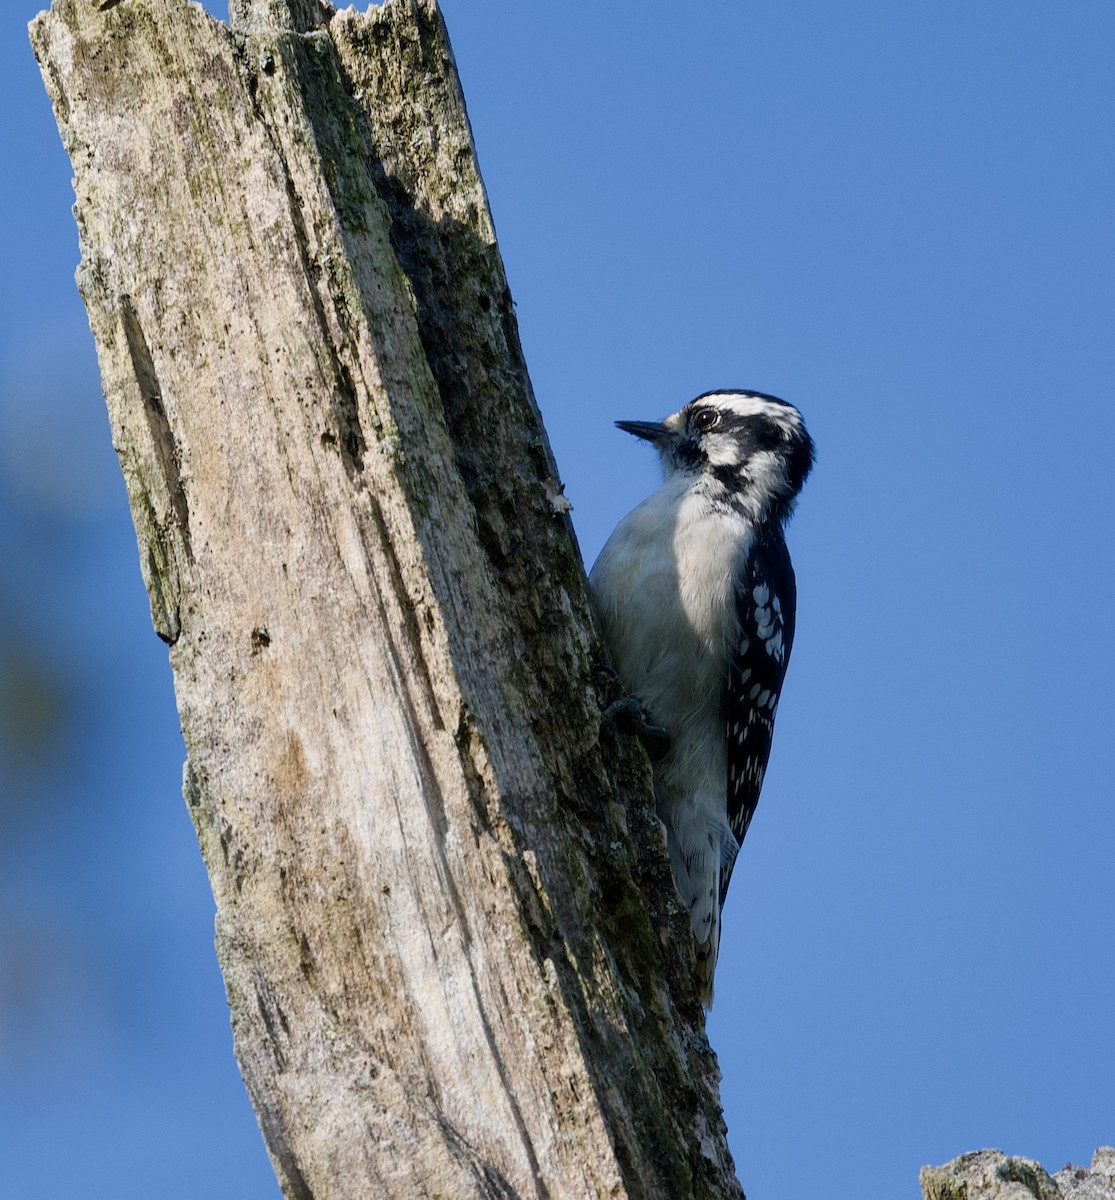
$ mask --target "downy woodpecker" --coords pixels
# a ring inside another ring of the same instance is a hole
[[[754,392],[724,391],[705,393],[662,422],[617,421],[617,427],[652,443],[660,454],[664,475],[662,486],[620,522],[600,554],[590,577],[605,636],[620,678],[651,721],[669,734],[669,749],[653,765],[656,806],[664,826],[675,883],[689,910],[697,949],[698,987],[706,1007],[711,1006],[722,909],[734,863],[756,807],[769,755],[776,711],[794,636],[797,586],[783,532],[814,459],[814,446],[797,409],[778,398]]]

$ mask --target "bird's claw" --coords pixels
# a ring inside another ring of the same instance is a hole
[[[670,750],[670,736],[665,729],[652,723],[644,706],[633,697],[627,696],[615,701],[604,710],[601,719],[602,725],[609,725],[619,733],[637,736],[642,743],[650,759],[657,762]]]

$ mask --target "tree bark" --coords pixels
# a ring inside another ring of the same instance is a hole
[[[923,1166],[919,1177],[923,1200],[1115,1200],[1115,1148],[1101,1147],[1094,1152],[1090,1168],[1068,1165],[1051,1177],[1035,1160],[1005,1154],[994,1149],[965,1154],[940,1167]]]
[[[280,1181],[287,1197],[742,1197],[726,1145],[714,1062],[693,987],[691,938],[668,875],[642,751],[599,727],[613,684],[597,671],[601,649],[555,467],[532,394],[448,40],[434,0],[391,0],[367,13],[335,12],[320,0],[234,0],[231,29],[186,0],[58,0],[32,24],[32,40],[74,170],[82,260],[77,276],[96,342],[114,438],[126,480],[156,632],[168,643],[187,755],[184,789],[217,900],[217,939],[239,1062]]]

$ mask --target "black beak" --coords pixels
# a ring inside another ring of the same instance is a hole
[[[621,421],[615,421],[617,427],[641,439],[653,442],[659,442],[668,432],[664,424],[660,422],[634,421]]]

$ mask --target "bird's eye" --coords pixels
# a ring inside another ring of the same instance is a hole
[[[701,432],[707,432],[716,426],[719,420],[719,414],[716,410],[706,408],[697,411],[694,416],[693,421],[697,429]]]

